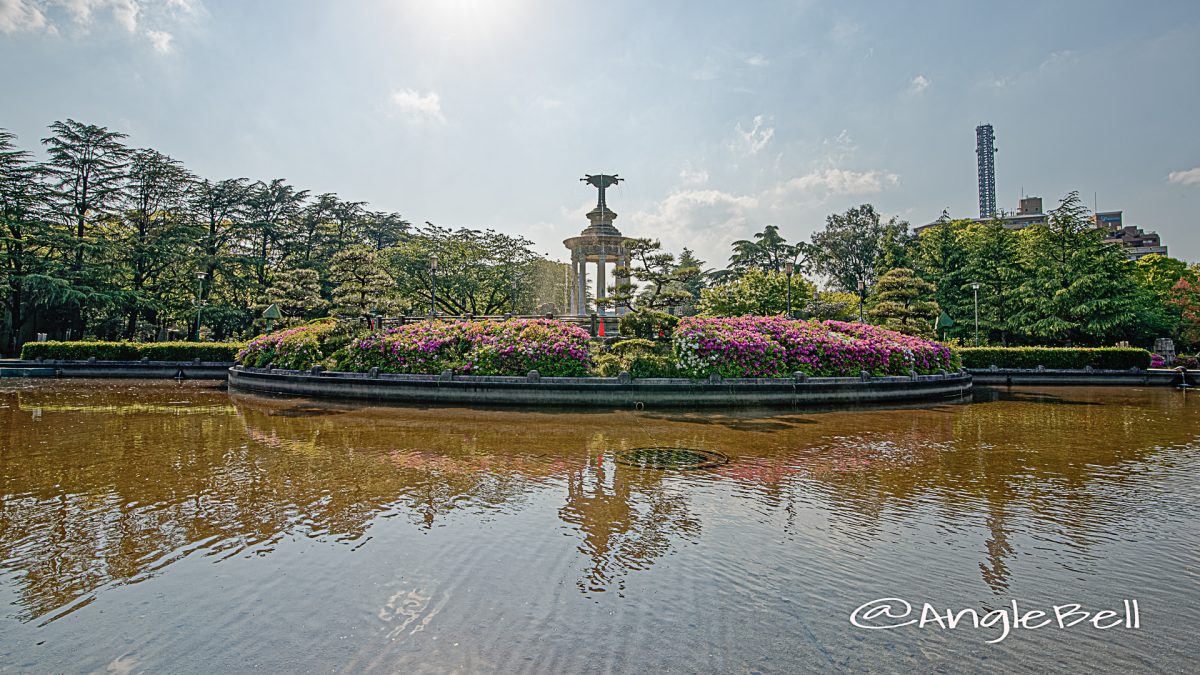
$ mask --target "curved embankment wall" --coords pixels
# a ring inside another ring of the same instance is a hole
[[[36,360],[0,361],[0,377],[93,378],[200,379],[225,380],[232,362],[172,361],[102,361],[90,359],[86,360]]]
[[[858,404],[963,398],[971,391],[972,379],[966,372],[902,377],[721,379],[695,380],[669,378],[591,377],[540,377],[534,371],[527,377],[494,376],[412,375],[374,373],[349,373],[248,368],[237,365],[229,370],[229,386],[239,390],[314,397],[417,403],[480,405],[636,407],[640,405],[670,407],[815,406],[834,404]]]
[[[1190,386],[1200,386],[1200,372],[1194,371],[1181,372],[1168,369],[1146,369],[1112,370],[1090,369],[970,369],[976,385],[1035,386],[1177,386],[1186,383]]]

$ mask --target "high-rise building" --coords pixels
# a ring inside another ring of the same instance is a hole
[[[985,124],[976,127],[979,204],[980,218],[985,219],[996,215],[996,191],[994,155],[996,151],[994,145],[994,131],[991,124]]]

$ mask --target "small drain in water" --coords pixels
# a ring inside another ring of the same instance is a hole
[[[617,452],[614,459],[619,464],[641,468],[656,469],[695,469],[712,467],[728,463],[728,457],[715,451],[675,447],[644,447]]]

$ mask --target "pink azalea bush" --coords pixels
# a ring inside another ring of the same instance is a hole
[[[1158,354],[1151,354],[1151,359],[1150,368],[1161,368],[1165,367],[1166,362],[1164,357]]]
[[[318,321],[260,336],[249,341],[237,354],[237,361],[243,365],[255,367],[265,367],[269,365],[285,369],[308,369],[322,361],[321,339],[336,329],[336,324],[331,321]]]
[[[957,353],[946,345],[869,325],[832,321],[821,322],[793,320],[778,316],[744,316],[725,318],[690,317],[681,320],[673,335],[673,350],[681,371],[689,377],[704,377],[713,373],[726,377],[785,377],[799,371],[811,376],[854,376],[865,370],[873,375],[907,375],[911,370],[924,375],[942,369],[953,372],[962,366]]]
[[[587,374],[591,359],[587,346],[589,335],[584,329],[564,322],[545,319],[512,319],[505,321],[428,321],[386,330],[351,342],[338,365],[340,369],[356,372],[377,368],[382,372],[424,374],[436,374],[448,369],[456,373],[478,375],[524,375],[533,369],[546,376],[582,376]]]

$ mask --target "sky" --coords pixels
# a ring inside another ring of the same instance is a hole
[[[881,212],[920,226],[946,210],[954,217],[976,217],[975,126],[995,125],[998,206],[1014,211],[1021,194],[1044,197],[1048,209],[1073,190],[1090,206],[1125,212],[1126,223],[1158,231],[1174,257],[1200,261],[1200,74],[1200,2],[973,2],[950,0],[915,3],[796,0],[781,2],[486,0],[254,0],[0,0],[0,123],[33,150],[49,124],[67,117],[128,133],[128,144],[169,153],[203,178],[286,179],[298,187],[398,212],[412,222],[497,230],[530,238],[538,252],[566,260],[562,241],[584,228],[596,191],[577,180],[585,174],[615,173],[627,179],[607,195],[624,235],[658,238],[670,252],[689,246],[712,267],[724,267],[731,243],[775,224],[789,240],[808,239],[831,214],[869,201]]]

